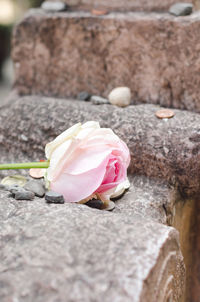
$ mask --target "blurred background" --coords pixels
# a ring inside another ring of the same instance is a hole
[[[10,44],[12,29],[15,23],[19,21],[22,17],[26,10],[32,7],[39,7],[44,0],[0,0],[0,101],[6,97],[10,91],[13,79],[13,73],[12,62],[10,56]]]

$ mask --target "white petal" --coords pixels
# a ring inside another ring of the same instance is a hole
[[[124,192],[124,191],[130,187],[130,183],[127,177],[126,180],[115,187],[111,189],[100,194],[99,195],[100,198],[102,198],[102,200],[110,200],[112,198],[120,197]]]
[[[60,145],[54,150],[52,152],[50,161],[50,165],[48,169],[47,170],[48,180],[51,181],[53,180],[53,177],[57,168],[58,165],[63,158],[63,157],[69,149],[70,148],[72,143],[72,139],[70,139],[65,142],[64,142]]]
[[[67,140],[72,138],[72,137],[76,136],[81,129],[81,123],[77,123],[70,128],[63,132],[58,136],[51,142],[47,144],[45,148],[45,153],[48,160],[51,157],[52,153],[56,148]]]
[[[100,128],[99,122],[91,121],[89,121],[85,123],[81,126],[84,130],[84,128],[91,128],[95,129],[96,128]]]
[[[111,198],[115,198],[118,197],[124,193],[124,191],[130,187],[130,183],[128,179],[128,177],[124,182],[120,183],[115,189],[111,196]]]

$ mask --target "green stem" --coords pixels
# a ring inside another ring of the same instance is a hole
[[[44,161],[40,162],[34,162],[20,163],[4,164],[0,164],[0,170],[18,169],[22,169],[39,168],[48,168],[49,166],[49,161]]]

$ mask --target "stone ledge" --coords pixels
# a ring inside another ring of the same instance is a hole
[[[167,121],[156,118],[155,113],[160,107],[153,105],[144,105],[130,106],[123,109],[108,105],[103,105],[99,106],[84,102],[72,100],[66,100],[36,96],[22,97],[4,107],[0,111],[0,127],[1,161],[24,160],[36,160],[44,158],[44,148],[45,144],[54,138],[64,130],[75,123],[90,120],[96,120],[100,122],[101,126],[110,127],[128,144],[131,152],[131,163],[129,172],[132,174],[139,174],[162,179],[168,181],[174,186],[178,187],[181,193],[190,195],[199,192],[200,186],[200,149],[199,145],[200,137],[200,115],[186,111],[174,110],[175,116]]]
[[[65,0],[62,2],[66,2],[70,7],[70,8],[77,9],[85,9],[98,8],[102,9],[111,10],[130,11],[130,10],[137,11],[167,11],[171,5],[177,2],[177,0],[108,0],[110,1],[104,0]],[[183,0],[180,2],[189,2],[194,3],[197,7],[199,4],[199,0],[195,1],[187,0]],[[55,1],[57,0],[53,0],[51,1]]]
[[[13,56],[16,75],[15,86],[21,94],[37,94],[61,97],[74,96],[83,90],[105,96],[115,87],[125,85],[131,88],[134,102],[150,102],[172,107],[200,112],[200,82],[199,73],[200,65],[198,56],[200,44],[199,35],[200,13],[196,12],[190,16],[176,18],[168,14],[122,13],[111,13],[105,16],[97,17],[86,12],[46,13],[40,9],[31,10],[14,30],[13,47]]]
[[[0,207],[1,225],[0,229],[1,241],[0,266],[0,281],[2,285],[1,302],[12,300],[41,302],[40,301],[52,302],[65,300],[73,302],[81,301],[86,302],[94,301],[145,302],[166,301],[169,297],[175,302],[180,302],[184,287],[184,267],[179,245],[177,233],[175,229],[144,219],[136,215],[129,216],[125,213],[110,213],[92,209],[82,205],[73,204],[55,205],[48,206],[43,199],[37,199],[32,202],[11,200],[7,198],[4,193],[0,192]]]

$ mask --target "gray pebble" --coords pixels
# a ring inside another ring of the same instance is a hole
[[[92,104],[96,105],[109,104],[109,101],[106,99],[99,96],[97,96],[93,95],[91,98],[91,100]]]
[[[56,12],[64,11],[68,10],[68,8],[67,4],[64,3],[60,1],[52,2],[54,1],[46,1],[42,3],[41,8],[45,10],[45,11]]]
[[[90,101],[91,95],[92,94],[87,93],[89,92],[84,91],[80,92],[77,96],[77,99],[80,100],[86,101]]]
[[[110,201],[107,207],[102,210],[109,211],[110,211],[114,210],[115,206],[115,203],[112,201]]]
[[[177,16],[183,16],[190,15],[192,12],[193,8],[193,4],[189,3],[183,3],[179,2],[181,3],[176,3],[170,7],[169,12],[171,14]]]
[[[8,186],[7,189],[10,193],[14,195],[18,192],[25,192],[26,190],[22,187],[15,185],[11,186]]]
[[[42,182],[41,181],[31,180],[29,181],[25,184],[24,189],[25,189],[32,192],[37,196],[39,197],[43,197],[45,194],[45,189]]]
[[[18,191],[11,195],[15,195],[13,197],[17,200],[33,200],[35,196],[36,195],[32,192],[28,191],[23,190],[25,191]]]
[[[6,190],[6,186],[2,184],[0,184],[0,190]]]
[[[47,203],[55,203],[62,204],[64,203],[64,199],[63,195],[60,194],[53,191],[48,191],[47,193],[46,191],[45,197],[45,201],[46,199]]]
[[[102,209],[103,205],[103,202],[101,200],[97,199],[93,199],[89,201],[84,204],[88,206],[89,206],[89,207],[98,209]]]

